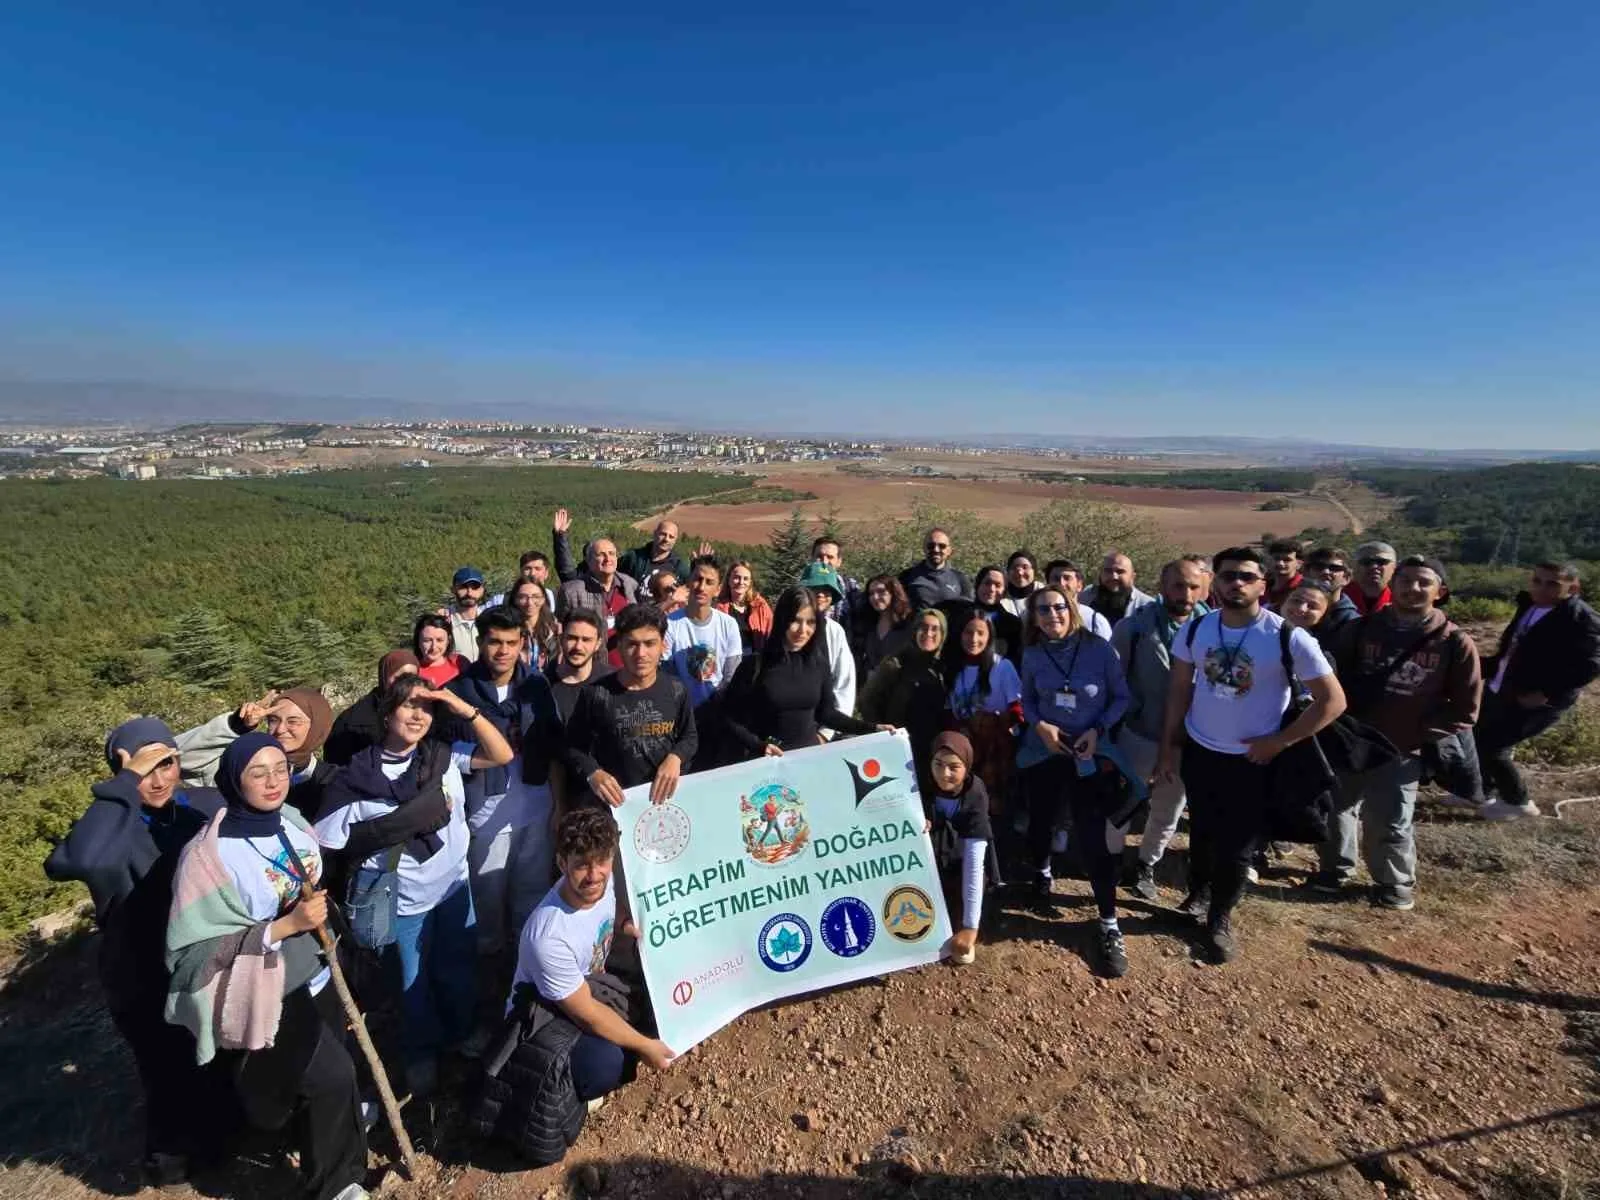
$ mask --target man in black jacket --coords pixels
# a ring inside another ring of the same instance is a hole
[[[1533,568],[1529,589],[1518,597],[1516,613],[1501,637],[1498,653],[1485,663],[1482,715],[1475,736],[1486,791],[1499,793],[1479,811],[1486,820],[1510,820],[1539,814],[1511,757],[1516,745],[1548,729],[1576,702],[1579,691],[1600,674],[1600,615],[1579,597],[1580,575],[1574,564],[1541,563]]]

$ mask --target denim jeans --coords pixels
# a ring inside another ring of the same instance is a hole
[[[528,823],[514,828],[497,820],[471,831],[468,860],[476,916],[479,953],[497,954],[509,943],[515,949],[524,923],[555,881],[554,845],[550,824],[553,801],[549,787],[531,788],[535,808]]]
[[[472,1031],[477,997],[477,955],[475,921],[471,890],[464,880],[429,911],[396,918],[396,940],[385,953],[399,968],[403,1018],[402,1044],[407,1064],[427,1061],[442,1048],[464,1041]]]
[[[571,1073],[575,1090],[579,1099],[586,1102],[616,1090],[621,1085],[626,1065],[625,1052],[612,1042],[592,1034],[584,1034],[574,1044],[570,1054]]]
[[[1413,818],[1422,765],[1419,755],[1408,755],[1400,760],[1369,771],[1341,776],[1336,794],[1336,809],[1328,840],[1320,847],[1321,867],[1346,879],[1353,875],[1357,864],[1358,825],[1361,854],[1374,881],[1381,886],[1410,889],[1415,886],[1416,859]]]

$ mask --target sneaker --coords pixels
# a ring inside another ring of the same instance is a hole
[[[160,1152],[150,1152],[143,1161],[143,1170],[146,1181],[150,1186],[161,1189],[177,1188],[182,1186],[187,1182],[189,1173],[189,1159],[183,1155]]]
[[[1129,971],[1129,963],[1126,955],[1124,939],[1119,928],[1101,926],[1099,943],[1100,963],[1103,974],[1110,978],[1120,978]]]
[[[1338,895],[1342,893],[1346,886],[1346,879],[1338,871],[1327,869],[1317,871],[1307,880],[1306,885],[1312,891],[1323,894]]]
[[[1246,868],[1245,873],[1246,882],[1251,885],[1255,885],[1259,883],[1260,875],[1258,869],[1254,864]]]
[[[586,1112],[591,1115],[599,1111],[605,1105],[606,1097],[603,1095],[594,1098],[586,1102]]]
[[[1197,891],[1191,891],[1179,905],[1177,911],[1197,922],[1203,922],[1207,916],[1210,904],[1210,896],[1209,889],[1201,889]]]
[[[1221,914],[1208,922],[1204,946],[1209,958],[1214,963],[1220,965],[1231,961],[1237,956],[1237,947],[1231,928],[1231,919],[1229,914]]]
[[[1524,805],[1511,804],[1499,799],[1484,803],[1479,809],[1479,816],[1485,821],[1511,821],[1534,817],[1540,815],[1537,805],[1531,801]]]
[[[334,1200],[370,1200],[370,1194],[362,1185],[352,1183],[335,1195]]]
[[[1137,873],[1129,889],[1136,895],[1147,901],[1154,902],[1159,898],[1159,889],[1155,879],[1154,864],[1140,862]]]
[[[1373,902],[1381,907],[1396,911],[1411,911],[1415,906],[1412,889],[1397,885],[1378,885],[1374,888]]]

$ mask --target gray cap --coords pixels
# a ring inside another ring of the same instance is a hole
[[[1397,553],[1391,544],[1378,541],[1371,541],[1362,544],[1356,548],[1354,556],[1358,563],[1361,559],[1381,557],[1390,563],[1397,562]]]

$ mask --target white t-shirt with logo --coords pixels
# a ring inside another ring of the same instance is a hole
[[[520,935],[517,964],[512,987],[513,995],[519,985],[532,982],[545,1000],[555,1003],[572,996],[589,977],[603,971],[613,936],[616,908],[613,877],[608,883],[604,896],[590,908],[576,909],[561,896],[561,881],[551,888],[527,921]]]
[[[1245,739],[1278,732],[1290,697],[1290,684],[1281,663],[1280,630],[1284,623],[1280,615],[1263,610],[1251,625],[1239,629],[1222,625],[1220,611],[1208,614],[1179,632],[1171,647],[1173,660],[1194,663],[1194,690],[1184,725],[1195,742],[1222,754],[1243,755],[1246,751]],[[1290,659],[1301,682],[1332,675],[1333,669],[1313,637],[1303,629],[1293,629],[1289,641]]]
[[[692,706],[697,708],[730,681],[742,658],[742,643],[737,622],[727,613],[713,608],[704,624],[691,620],[685,609],[674,613],[668,619],[667,649],[673,668],[688,690]]]
[[[321,881],[323,869],[319,845],[313,837],[285,819],[280,826],[294,852],[293,858],[278,837],[219,837],[217,843],[219,856],[251,918],[257,921],[274,920],[286,911],[300,895],[301,876],[298,869],[303,866],[315,883]],[[331,979],[331,970],[325,967],[309,981],[310,994],[316,995]],[[274,942],[264,947],[270,951],[279,950],[282,943]]]

